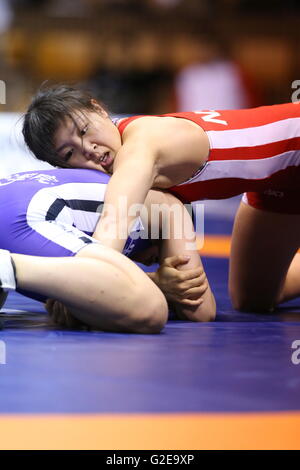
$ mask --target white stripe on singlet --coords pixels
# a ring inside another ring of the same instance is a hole
[[[291,118],[279,121],[278,121],[264,125],[240,129],[213,131],[205,131],[210,141],[210,145],[212,149],[221,149],[243,147],[250,147],[268,144],[300,136],[300,118]]]
[[[300,166],[300,151],[289,151],[275,156],[262,159],[242,160],[214,160],[208,161],[200,172],[186,182],[185,182],[180,185],[204,181],[228,178],[237,178],[253,180],[258,179],[263,179],[269,177],[273,174],[290,166]]]
[[[41,189],[35,194],[28,205],[26,217],[28,225],[35,231],[49,240],[75,253],[87,243],[82,239],[84,232],[93,233],[100,215],[99,208],[104,199],[107,184],[95,183],[69,183]],[[55,204],[60,208],[56,216],[48,218],[55,208]],[[88,240],[95,241],[90,235],[84,235]],[[71,202],[72,207],[68,207],[65,203]]]

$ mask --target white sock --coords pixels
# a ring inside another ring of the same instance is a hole
[[[0,288],[2,288],[5,292],[16,289],[16,280],[14,267],[12,259],[9,251],[0,249]]]

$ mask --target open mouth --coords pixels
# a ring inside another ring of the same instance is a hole
[[[106,169],[107,168],[113,163],[113,159],[109,151],[106,151],[101,157],[99,161],[102,167]]]

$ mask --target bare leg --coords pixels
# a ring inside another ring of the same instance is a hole
[[[278,303],[280,303],[300,296],[300,254],[296,254],[288,270],[284,285],[278,299]]]
[[[295,288],[294,278],[298,263],[296,258],[295,263],[291,264],[299,246],[300,234],[300,215],[279,214],[261,211],[242,203],[237,213],[233,230],[229,276],[229,290],[234,307],[241,310],[266,311],[272,310],[277,304],[289,295],[290,298],[300,294],[300,289]]]
[[[52,258],[28,256],[16,254],[11,254],[16,267],[17,284],[20,288],[54,298],[64,303],[71,311],[77,319],[92,327],[112,331],[119,331],[139,333],[158,333],[163,327],[167,319],[167,304],[162,293],[143,272],[128,259],[115,251],[95,244],[82,249],[75,258]]]

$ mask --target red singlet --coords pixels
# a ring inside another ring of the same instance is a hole
[[[300,104],[289,103],[278,105],[261,107],[241,110],[199,111],[170,114],[164,116],[188,119],[199,125],[207,134],[210,144],[210,150],[207,162],[189,180],[167,189],[184,201],[192,201],[204,199],[221,199],[244,193],[243,201],[254,207],[275,212],[300,213]],[[120,120],[117,124],[121,135],[128,124],[134,120],[144,116],[134,116]]]

